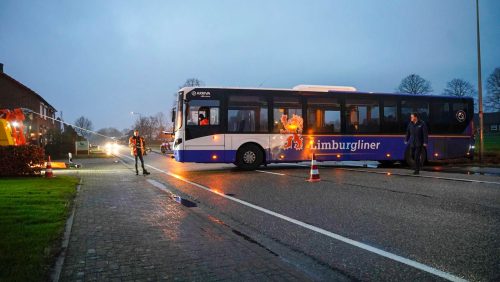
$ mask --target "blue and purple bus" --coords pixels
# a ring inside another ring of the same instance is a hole
[[[219,88],[197,87],[182,88],[179,92],[175,115],[174,159],[181,162],[218,163],[233,163],[242,169],[251,170],[270,163],[297,162],[310,160],[313,153],[318,161],[350,161],[371,160],[389,164],[399,161],[413,163],[404,140],[411,112],[418,112],[429,128],[429,143],[422,155],[423,160],[438,160],[467,157],[472,159],[474,147],[473,108],[473,98],[405,94],[360,92],[351,87],[301,85],[290,89]]]

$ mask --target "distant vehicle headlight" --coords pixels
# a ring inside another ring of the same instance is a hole
[[[115,155],[119,153],[120,146],[118,144],[114,143],[113,142],[112,150]]]

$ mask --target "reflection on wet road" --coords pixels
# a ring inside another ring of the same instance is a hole
[[[272,165],[253,171],[239,171],[232,165],[178,163],[162,155],[150,154],[146,162],[157,169],[152,176],[155,180],[172,186],[177,192],[218,218],[228,219],[244,226],[271,242],[301,253],[318,262],[362,280],[412,280],[416,278],[423,280],[442,278],[452,280],[463,278],[470,280],[493,280],[499,275],[500,253],[500,179],[494,169],[483,174],[466,175],[461,167],[458,174],[452,169],[434,168],[424,172],[418,177],[413,177],[407,169],[400,167],[389,167],[377,168],[375,163],[319,163],[322,182],[314,183],[305,182],[309,175],[309,163]]]

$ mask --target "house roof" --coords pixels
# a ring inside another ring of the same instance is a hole
[[[41,96],[37,93],[31,89],[15,79],[8,75],[4,72],[0,72],[0,76],[4,77],[19,87],[34,95],[41,101],[45,104],[55,112],[57,112],[57,110]]]

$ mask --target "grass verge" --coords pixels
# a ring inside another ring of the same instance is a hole
[[[500,154],[500,134],[493,134],[489,133],[491,134],[485,134],[484,137],[484,152],[492,153],[496,153]],[[477,138],[476,143],[476,148],[480,147],[479,146],[479,138]]]
[[[49,280],[49,272],[51,264],[60,247],[60,241],[71,204],[76,192],[77,179],[73,177],[60,176],[49,179],[39,177],[33,178],[8,178],[0,179],[0,281],[42,281]]]

